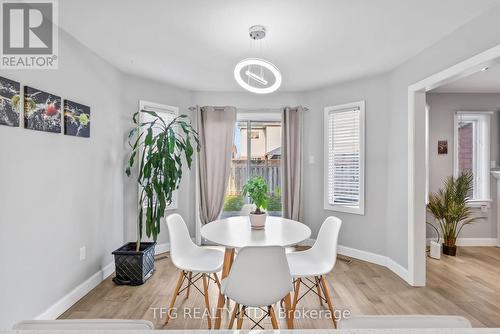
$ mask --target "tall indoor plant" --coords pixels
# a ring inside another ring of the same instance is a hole
[[[456,253],[456,241],[463,227],[476,221],[481,218],[473,216],[472,211],[468,203],[469,199],[469,195],[472,190],[473,184],[473,174],[467,171],[460,174],[457,178],[450,176],[445,180],[444,187],[436,193],[430,195],[427,208],[435,218],[442,233],[443,237],[443,253],[454,256]]]
[[[265,227],[266,213],[260,209],[266,209],[267,205],[268,195],[267,197],[268,189],[267,183],[263,177],[259,176],[254,176],[244,185],[242,191],[243,195],[247,195],[250,197],[251,203],[255,204],[256,210],[250,213],[250,219],[252,227],[257,229]]]
[[[173,192],[178,188],[182,177],[183,161],[184,159],[190,169],[192,164],[194,151],[199,149],[198,135],[192,126],[187,115],[180,115],[168,123],[154,111],[140,111],[149,114],[151,120],[140,122],[138,112],[133,115],[134,128],[128,134],[131,153],[126,169],[126,173],[130,178],[132,169],[137,162],[139,166],[137,180],[139,187],[138,211],[137,224],[137,242],[130,242],[114,252],[115,257],[116,273],[115,282],[125,284],[141,284],[151,275],[154,268],[154,248],[160,229],[160,223],[165,214],[166,208],[172,201]],[[142,242],[144,229],[148,238],[152,238],[154,242]]]

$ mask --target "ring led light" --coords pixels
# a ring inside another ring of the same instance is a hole
[[[234,77],[236,81],[240,86],[249,91],[253,93],[260,94],[266,94],[271,93],[275,91],[280,87],[282,80],[281,74],[278,68],[273,64],[265,60],[257,58],[248,58],[241,61],[235,66],[234,71]],[[251,68],[259,68],[259,67],[267,69],[274,77],[274,82],[269,86],[260,87],[251,85],[249,80],[246,82],[242,76],[242,70],[245,68],[244,74],[250,79],[262,85],[266,85],[269,81],[260,76],[251,70]]]

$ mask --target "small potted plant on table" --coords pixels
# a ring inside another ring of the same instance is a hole
[[[249,216],[252,229],[264,229],[267,215],[261,208],[266,210],[268,197],[267,198],[268,188],[266,181],[260,176],[255,176],[250,179],[243,187],[243,195],[247,195],[250,197],[251,203],[255,204],[256,209],[252,212],[250,212]]]
[[[158,234],[160,233],[160,223],[165,214],[167,206],[172,202],[173,192],[178,188],[182,175],[183,161],[184,159],[190,169],[194,152],[193,143],[199,150],[198,133],[193,129],[187,115],[180,115],[167,124],[156,112],[142,110],[141,112],[151,115],[153,120],[143,122],[139,121],[139,113],[134,114],[133,121],[136,126],[129,133],[129,143],[132,150],[126,170],[126,175],[131,176],[131,170],[135,163],[137,158],[139,166],[137,181],[140,189],[138,202],[137,237],[136,242],[129,242],[113,252],[115,259],[115,269],[116,275],[113,280],[116,284],[141,285],[152,275],[154,268],[154,250]],[[154,242],[142,242],[143,230],[148,238],[152,238]]]
[[[483,217],[473,217],[472,211],[469,205],[469,195],[472,190],[472,186],[473,176],[471,172],[467,171],[462,173],[456,178],[452,176],[448,177],[445,182],[444,187],[436,193],[430,195],[427,208],[435,218],[442,233],[443,237],[443,253],[447,255],[456,256],[456,241],[460,233],[464,226],[472,224]]]

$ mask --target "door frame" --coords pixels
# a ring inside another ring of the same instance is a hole
[[[425,227],[428,165],[427,167],[426,104],[425,98],[426,92],[440,86],[477,72],[484,68],[496,63],[500,57],[500,44],[487,50],[413,84],[408,87],[408,279],[408,283],[414,286],[425,286],[426,280],[426,255],[425,248],[426,242]]]

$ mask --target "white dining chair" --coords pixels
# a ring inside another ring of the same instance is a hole
[[[296,310],[297,302],[310,292],[315,293],[319,298],[320,304],[323,305],[323,301],[325,301],[331,313],[333,323],[335,328],[337,327],[337,319],[336,319],[328,285],[325,277],[335,266],[337,255],[337,247],[338,237],[342,221],[338,218],[330,216],[323,223],[320,229],[315,243],[309,250],[293,252],[287,254],[287,259],[290,267],[290,271],[294,281],[294,297],[292,306],[292,310]],[[301,285],[305,285],[307,289],[303,295],[299,297]]]
[[[339,322],[339,329],[409,329],[438,328],[472,328],[470,321],[461,316],[435,315],[370,315],[366,316],[352,316]]]
[[[271,319],[273,329],[278,329],[279,327],[273,305],[288,296],[293,289],[292,279],[286,257],[285,248],[277,246],[268,246],[264,247],[246,247],[242,248],[235,259],[229,274],[221,283],[221,293],[235,302],[228,329],[232,329],[235,319],[237,319],[237,328],[241,329],[245,315],[255,324],[252,328],[258,327],[264,329],[260,324],[268,315]],[[248,307],[264,308],[265,315],[256,321],[248,316],[247,311]]]
[[[190,287],[193,286],[204,296],[207,315],[208,329],[211,329],[211,322],[209,296],[208,293],[209,282],[212,278],[220,288],[220,284],[217,274],[222,268],[224,256],[223,252],[218,250],[197,246],[191,239],[186,225],[182,217],[178,214],[171,214],[166,218],[170,241],[170,254],[173,264],[181,271],[167,311],[165,325],[169,320],[177,297],[181,292],[186,291],[186,298],[189,298]],[[201,279],[203,283],[203,292],[194,284]],[[186,286],[182,288],[184,281],[187,281]]]

